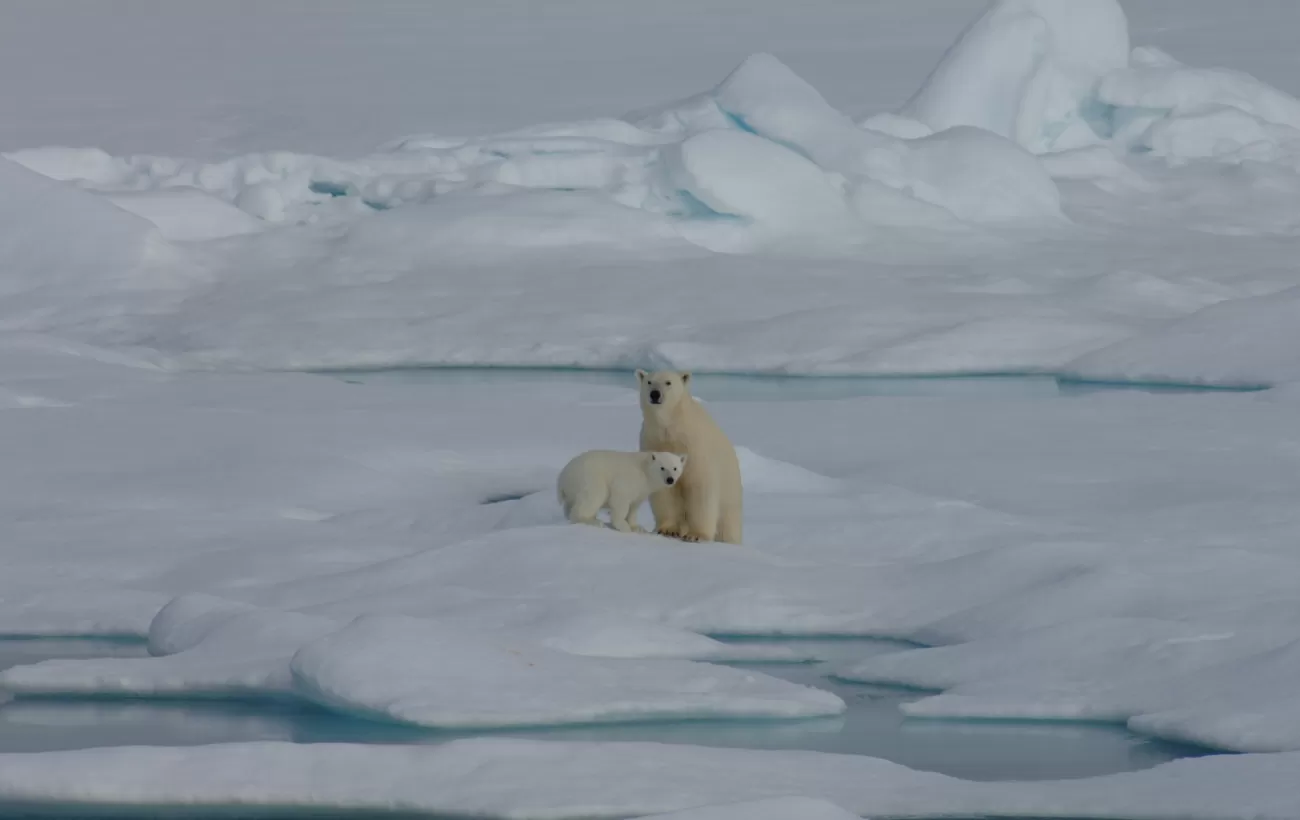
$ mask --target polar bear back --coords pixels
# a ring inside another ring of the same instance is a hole
[[[607,450],[591,450],[576,456],[561,471],[557,483],[561,501],[576,499],[586,494],[595,492],[606,497],[615,493],[643,501],[659,486],[652,486],[649,465],[652,452],[627,452]]]

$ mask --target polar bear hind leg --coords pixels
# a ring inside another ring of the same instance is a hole
[[[717,536],[717,541],[738,545],[742,543],[742,510],[738,504],[726,504],[721,507]]]
[[[597,517],[599,512],[605,504],[605,499],[603,493],[589,489],[580,493],[566,504],[566,516],[570,522],[598,526],[602,526]]]

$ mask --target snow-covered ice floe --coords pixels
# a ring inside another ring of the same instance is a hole
[[[563,383],[359,386],[311,374],[189,371],[452,365],[658,366],[808,374],[1065,372],[1079,377],[1255,386],[1300,381],[1293,338],[1300,203],[1300,105],[1291,94],[1229,69],[1191,67],[1151,47],[1132,48],[1123,9],[1110,0],[1000,0],[961,35],[914,95],[894,109],[849,116],[773,54],[752,54],[709,91],[632,113],[477,136],[410,136],[354,159],[274,151],[211,161],[52,147],[13,151],[0,161],[0,521],[0,635],[99,635],[147,639],[150,657],[45,660],[0,674],[6,696],[256,697],[304,700],[343,712],[438,729],[680,718],[780,719],[839,713],[839,697],[719,663],[804,660],[799,651],[723,642],[719,636],[878,636],[928,644],[845,664],[841,677],[940,690],[907,705],[911,716],[1113,721],[1151,735],[1258,754],[1184,761],[1129,775],[1045,784],[973,784],[865,758],[652,746],[462,741],[434,748],[255,745],[67,752],[0,757],[0,800],[43,803],[396,809],[511,818],[808,812],[898,816],[1295,817],[1300,725],[1295,480],[1294,384],[1255,396],[1092,396],[1070,401],[878,399],[709,405],[739,446],[746,489],[746,546],[694,545],[565,525],[550,493],[558,469],[578,450],[632,447],[638,410],[632,388]]]
[[[798,648],[721,642],[712,635],[890,637],[933,645],[843,665],[841,677],[945,690],[907,706],[913,716],[1107,720],[1158,736],[1247,751],[1300,748],[1292,675],[1300,566],[1292,548],[1296,516],[1291,492],[1293,403],[1287,395],[1099,395],[1052,401],[902,397],[815,402],[716,402],[711,408],[741,448],[747,503],[747,546],[694,545],[565,524],[550,492],[557,470],[582,447],[621,447],[635,432],[635,389],[559,381],[465,384],[450,392],[401,383],[356,385],[325,377],[282,374],[172,374],[31,340],[0,348],[9,388],[59,403],[5,411],[0,501],[8,535],[0,591],[0,631],[12,635],[135,635],[148,640],[150,657],[48,660],[3,671],[0,686],[19,695],[292,698],[374,718],[440,728],[698,717],[790,718],[841,711],[835,696],[710,662],[806,660]]]
[[[1261,325],[1286,328],[1290,309],[1271,297],[1294,285],[1294,243],[1300,223],[1300,100],[1234,69],[1192,67],[1151,46],[1132,47],[1125,12],[1116,0],[998,0],[962,33],[913,95],[895,109],[854,119],[773,54],[753,53],[709,91],[638,111],[477,136],[424,135],[395,139],[370,155],[343,159],[277,150],[212,161],[47,146],[11,151],[0,165],[0,214],[21,227],[0,244],[10,278],[0,296],[0,327],[145,351],[171,366],[294,369],[442,364],[604,366],[661,364],[719,371],[910,374],[1060,372],[1100,379],[1267,384],[1295,379],[1294,361]]]
[[[1300,809],[1293,783],[1300,762],[1295,754],[1216,757],[1174,762],[1142,772],[1045,783],[975,783],[906,768],[879,759],[822,753],[733,750],[645,743],[579,743],[473,738],[432,747],[267,743],[220,744],[182,749],[139,747],[0,756],[0,807],[54,806],[71,809],[88,805],[191,810],[210,808],[387,811],[446,816],[532,820],[620,818],[668,813],[675,820],[750,818],[841,820],[845,816],[932,817],[1087,817],[1138,820],[1290,820]]]

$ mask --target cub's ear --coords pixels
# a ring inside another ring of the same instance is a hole
[[[651,459],[653,461],[657,461],[657,455],[653,453],[652,452]]]
[[[639,383],[644,383],[648,375],[647,371],[640,369],[636,369],[636,375]]]
[[[682,372],[681,375],[681,380],[684,385],[688,385],[691,379],[691,372]]]
[[[688,459],[688,455],[684,454],[680,456],[681,468],[685,468]]]

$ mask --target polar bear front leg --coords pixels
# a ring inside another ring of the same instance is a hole
[[[608,504],[611,524],[613,528],[621,532],[628,533],[640,531],[635,518],[639,503],[634,503],[634,500],[624,495],[612,494]]]
[[[628,511],[626,521],[630,532],[637,533],[645,533],[646,531],[640,526],[638,518],[638,513],[642,502],[638,502],[631,505]]]
[[[717,490],[712,481],[693,481],[684,491],[684,502],[687,531],[682,537],[688,541],[716,541],[720,508]]]
[[[664,536],[679,538],[685,534],[684,510],[680,484],[654,493],[650,498],[650,503],[655,521],[656,533]]]

